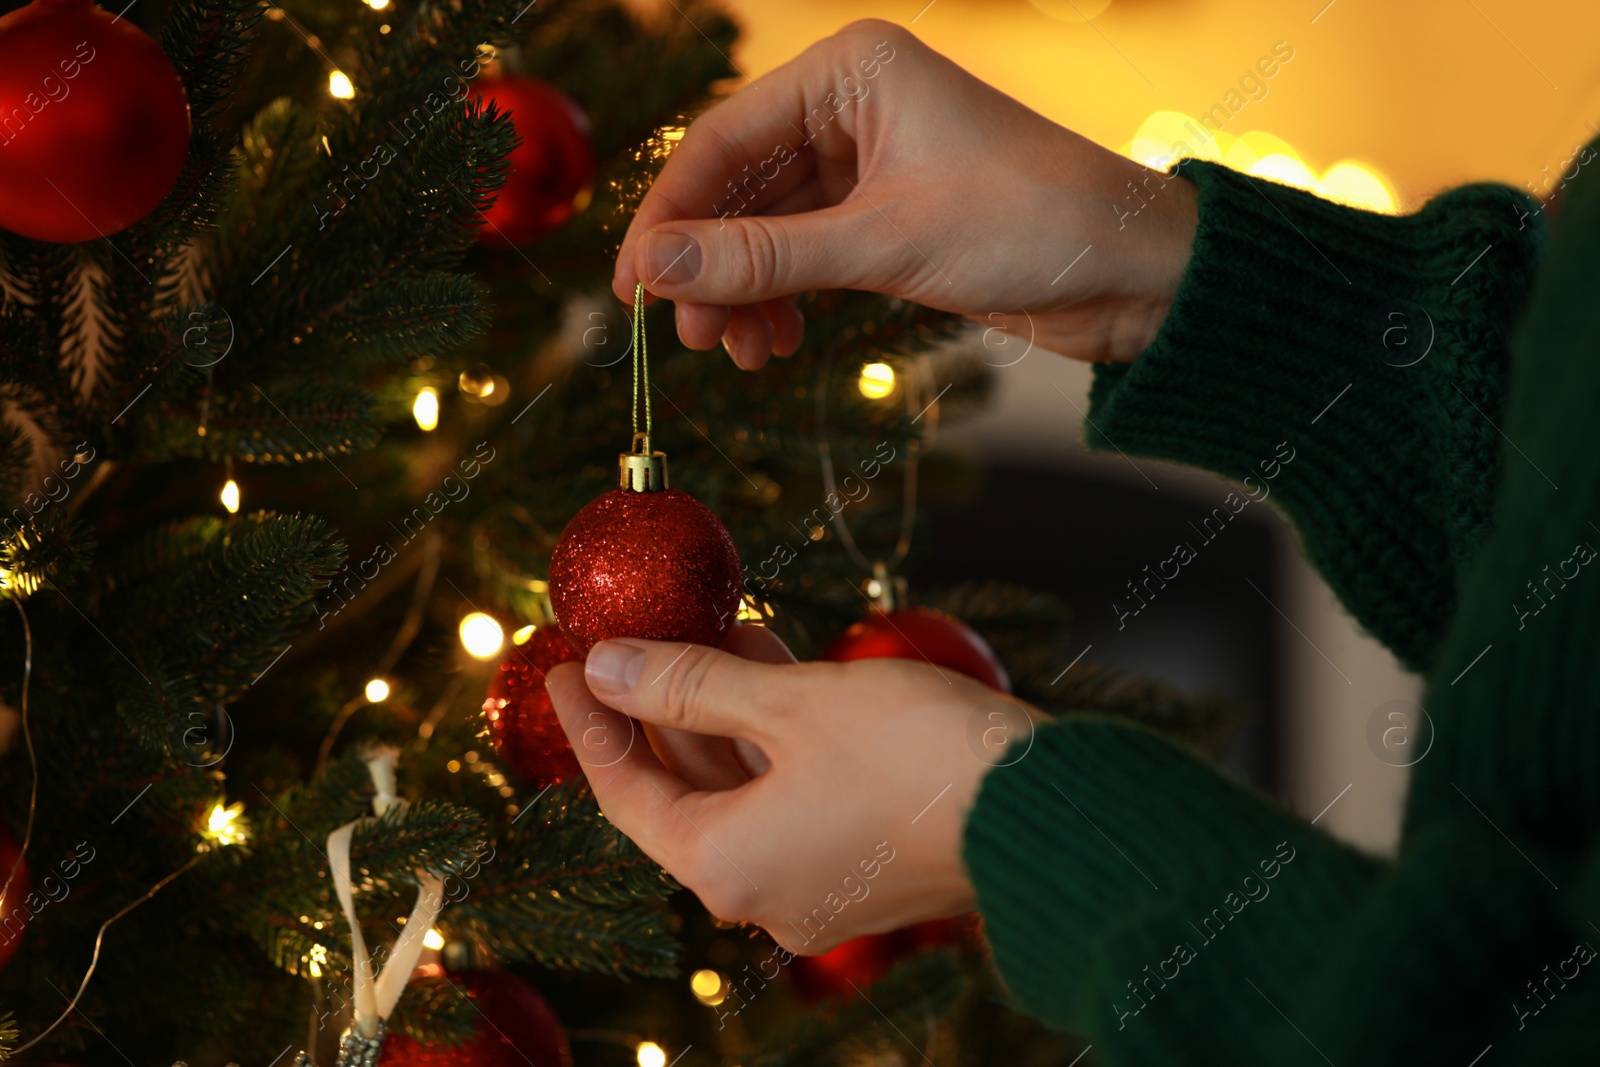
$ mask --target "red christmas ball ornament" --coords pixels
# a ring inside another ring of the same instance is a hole
[[[451,974],[437,980],[450,982],[474,1002],[467,1013],[476,1020],[474,1036],[461,1044],[451,1045],[419,1041],[399,1032],[385,1038],[377,1067],[571,1067],[572,1059],[566,1034],[552,1007],[533,987],[510,973],[485,969]]]
[[[966,943],[978,924],[977,912],[953,917],[927,921],[881,934],[867,935],[851,939],[820,955],[811,957],[797,956],[790,965],[795,984],[803,999],[813,1004],[826,1000],[853,996],[858,988],[863,990],[884,977],[896,963],[924,949]]]
[[[1011,692],[1009,675],[989,645],[960,619],[932,608],[919,607],[886,612],[875,608],[869,617],[851,625],[828,646],[822,658],[837,662],[879,658],[919,660],[966,674],[1001,692]]]
[[[182,171],[190,136],[190,115],[183,87],[170,60],[144,31],[85,0],[38,0],[0,18],[0,227],[31,238],[61,243],[85,241],[121,231],[148,215],[169,192]]]
[[[0,968],[4,968],[18,947],[31,914],[24,902],[31,892],[31,882],[27,865],[18,842],[6,826],[0,822],[0,885],[15,871],[15,876],[0,902]]]
[[[483,710],[496,752],[515,773],[541,790],[549,785],[578,778],[581,767],[560,724],[547,690],[545,674],[559,663],[583,661],[556,626],[538,628],[523,644],[513,646],[498,666],[490,682]]]
[[[511,76],[473,86],[472,96],[495,103],[506,112],[521,142],[509,156],[510,172],[494,203],[485,213],[486,221],[478,236],[486,243],[529,244],[556,231],[587,203],[595,171],[589,121],[578,105],[554,87],[533,77]]]
[[[863,990],[885,976],[901,952],[896,943],[896,932],[853,938],[818,956],[798,956],[789,964],[795,987],[805,1001],[814,1004],[826,1000],[853,997],[858,989]]]
[[[607,492],[583,508],[566,526],[551,557],[549,579],[551,600],[560,625],[574,646],[585,653],[599,641],[623,636],[717,646],[736,618],[741,598],[741,566],[730,533],[713,512],[689,494],[666,488],[665,456],[649,450],[648,435],[638,434],[643,450],[622,455],[622,487]]]

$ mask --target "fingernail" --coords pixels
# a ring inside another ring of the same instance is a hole
[[[671,232],[661,233],[650,233],[647,243],[647,268],[651,276],[650,285],[664,282],[668,284],[680,284],[693,281],[702,269],[702,252],[698,241],[684,234]]]
[[[588,655],[585,669],[587,681],[592,689],[598,692],[620,694],[631,691],[636,685],[643,670],[646,654],[644,650],[635,646],[617,642],[603,642],[593,647]]]

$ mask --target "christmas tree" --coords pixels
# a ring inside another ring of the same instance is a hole
[[[877,945],[862,994],[809,1007],[789,974],[749,981],[773,947],[759,930],[719,925],[606,820],[548,732],[515,753],[495,730],[532,643],[556,632],[548,585],[550,555],[568,518],[615,481],[633,410],[629,312],[608,291],[613,257],[633,205],[694,114],[731,78],[735,26],[714,8],[686,0],[653,21],[604,0],[345,1],[169,0],[123,11],[158,44],[182,85],[191,131],[160,203],[86,241],[0,231],[0,374],[4,374],[0,642],[4,778],[0,793],[0,1046],[20,1062],[245,1064],[332,1063],[357,1001],[357,947],[332,867],[345,855],[364,952],[411,975],[386,1026],[385,1063],[548,1063],[645,1064],[920,1062],[936,1044],[947,1062],[1068,1062],[1079,1047],[1007,1012],[972,923],[954,925],[932,952]],[[718,355],[674,350],[670,307],[649,310],[656,444],[673,454],[672,477],[725,521],[747,567],[742,619],[775,628],[803,659],[817,654],[915,559],[914,508],[951,470],[931,446],[932,429],[982,405],[988,371],[947,315],[861,293],[809,296],[806,349],[751,379]],[[1222,709],[1086,662],[1063,672],[1064,605],[1024,589],[969,586],[919,597],[970,622],[1007,664],[1016,694],[1052,712],[1088,707],[1135,717],[1207,747],[1221,735]],[[126,208],[151,161],[136,155],[127,173],[98,174],[112,207]],[[30,105],[0,155],[45,129],[53,112]],[[516,1017],[522,1058],[504,1058],[495,1011]],[[86,95],[110,47],[81,63],[73,91]],[[871,491],[840,504],[834,481],[853,471]],[[8,218],[34,218],[35,204],[0,204]]]

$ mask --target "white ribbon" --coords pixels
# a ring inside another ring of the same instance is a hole
[[[390,1016],[424,949],[423,941],[443,905],[443,879],[423,869],[415,870],[420,884],[418,899],[385,965],[375,973],[366,947],[354,905],[350,867],[350,849],[354,831],[369,820],[362,817],[331,831],[327,840],[329,862],[335,889],[351,931],[354,972],[354,1031],[368,1038],[377,1036],[379,1022]],[[405,801],[395,795],[394,763],[397,755],[392,749],[376,752],[367,762],[377,790],[373,800],[374,814],[381,818],[389,809],[404,806]]]

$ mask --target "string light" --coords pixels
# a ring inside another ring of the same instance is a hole
[[[698,1002],[712,1007],[721,1004],[726,998],[725,980],[721,974],[712,969],[701,969],[694,972],[690,980],[691,989]]]
[[[307,956],[308,972],[313,979],[322,977],[321,963],[326,961],[327,953],[325,946],[318,944],[312,946]]]
[[[512,637],[513,644],[520,646],[528,641],[536,631],[537,627],[531,624],[522,627],[515,631]]]
[[[423,940],[424,946],[430,949],[437,950],[444,948],[445,943],[445,939],[442,934],[438,929],[434,928],[427,931]]]
[[[504,635],[500,623],[490,616],[480,612],[473,612],[462,618],[459,627],[459,634],[462,645],[470,655],[481,660],[493,658],[500,650],[504,642]]]
[[[337,99],[352,99],[355,95],[355,89],[349,77],[343,71],[335,70],[329,74],[329,93]]]
[[[419,389],[413,404],[412,413],[420,429],[426,432],[430,432],[437,428],[439,417],[439,398],[437,390],[430,386]]]
[[[1353,160],[1339,161],[1319,176],[1303,159],[1295,147],[1281,137],[1254,129],[1237,135],[1205,128],[1202,121],[1180,111],[1159,111],[1148,117],[1122,153],[1149,167],[1162,171],[1180,156],[1210,160],[1247,174],[1305,189],[1325,198],[1370,211],[1393,214],[1400,210],[1399,200],[1387,179],[1375,169]],[[1130,188],[1122,200],[1118,211],[1136,214],[1159,187],[1148,181],[1142,189]]]
[[[890,395],[895,390],[896,378],[894,370],[889,364],[882,362],[867,363],[861,368],[858,387],[861,394],[870,399],[881,399]]]
[[[387,699],[391,691],[388,682],[381,678],[373,678],[367,682],[364,691],[366,699],[372,703],[378,703]]]
[[[208,814],[206,830],[202,833],[207,839],[219,845],[233,845],[247,840],[249,834],[247,825],[239,821],[244,805],[240,802],[225,806],[220,802],[216,802]]]
[[[236,480],[229,478],[220,492],[220,500],[224,508],[231,514],[236,514],[239,510],[241,502],[240,488]]]
[[[659,1045],[651,1041],[643,1041],[636,1047],[636,1061],[639,1067],[665,1067],[667,1060],[665,1052]]]

